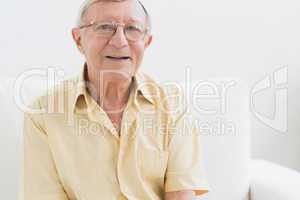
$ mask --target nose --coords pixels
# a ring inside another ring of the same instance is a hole
[[[119,49],[124,47],[128,46],[128,42],[124,33],[124,29],[123,28],[119,26],[116,31],[115,33],[110,40],[109,44]]]

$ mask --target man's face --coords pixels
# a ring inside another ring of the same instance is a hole
[[[77,28],[73,28],[73,36],[76,43],[85,57],[88,66],[93,72],[97,72],[105,70],[115,70],[119,72],[125,72],[127,75],[134,76],[143,59],[144,51],[150,44],[153,36],[148,35],[143,39],[136,41],[128,41],[124,35],[123,28],[119,26],[115,34],[111,37],[103,37],[96,34],[95,33],[92,27],[85,28],[81,29]],[[128,0],[121,2],[99,2],[90,6],[85,15],[84,20],[84,24],[88,24],[92,21],[99,22],[113,22],[127,24],[137,24],[146,27],[146,17],[144,12],[140,5],[134,0]]]

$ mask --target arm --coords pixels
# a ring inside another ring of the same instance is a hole
[[[193,200],[195,196],[194,192],[190,190],[186,190],[184,191],[170,192],[166,192],[165,195],[164,199],[167,200]]]
[[[25,113],[24,118],[24,144],[23,173],[23,180],[20,194],[21,199],[26,200],[68,200],[67,196],[60,182],[49,145],[48,141],[48,137],[44,128],[43,116],[40,114],[31,114]]]
[[[209,188],[207,182],[206,183],[205,171],[202,164],[201,148],[200,135],[195,125],[196,121],[195,122],[193,117],[189,118],[183,113],[174,123],[172,127],[172,134],[170,135],[168,149],[169,155],[168,159],[168,163],[165,180],[165,187],[166,199],[173,200],[173,199],[184,200],[188,200],[193,199],[194,196],[199,196],[204,194],[208,192]]]

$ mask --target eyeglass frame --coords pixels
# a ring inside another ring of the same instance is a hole
[[[116,33],[118,29],[119,26],[123,27],[123,33],[128,41],[136,41],[144,39],[148,32],[149,32],[150,28],[148,27],[144,28],[143,32],[141,33],[143,33],[143,37],[141,39],[133,40],[128,39],[126,35],[124,27],[128,26],[126,25],[128,24],[113,22],[109,22],[91,21],[90,23],[83,25],[79,26],[78,28],[80,29],[92,27],[94,25],[100,23],[110,23],[116,26],[114,33],[109,37],[107,38],[109,38],[113,37]]]

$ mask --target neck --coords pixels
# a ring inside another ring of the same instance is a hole
[[[99,76],[94,76],[98,74],[97,73],[89,72],[89,70],[87,75],[88,75],[87,79],[89,91],[93,99],[103,108],[107,107],[108,108],[119,108],[123,106],[127,103],[129,96],[132,79],[129,75],[128,77],[113,76],[115,75],[110,76],[109,74],[106,76],[101,77],[104,80],[100,80]]]

